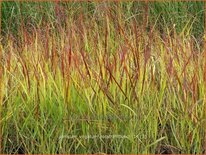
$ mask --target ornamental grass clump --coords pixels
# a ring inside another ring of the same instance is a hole
[[[3,69],[2,116],[2,148],[5,153],[203,153],[204,142],[202,138],[204,134],[204,95],[203,66],[204,62],[202,48],[198,41],[192,34],[193,20],[189,21],[178,33],[174,27],[165,27],[165,31],[160,31],[156,22],[148,21],[146,17],[142,19],[145,24],[140,24],[134,15],[129,18],[121,13],[125,5],[106,4],[102,6],[103,11],[92,15],[81,8],[79,15],[71,11],[61,22],[60,13],[64,14],[63,7],[55,7],[57,14],[51,15],[59,17],[56,22],[43,22],[31,27],[25,26],[23,17],[21,26],[16,33],[9,33],[4,36],[5,39],[2,44]]]

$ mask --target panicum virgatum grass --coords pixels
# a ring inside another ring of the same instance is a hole
[[[32,15],[30,26],[23,24],[26,19],[22,18],[22,22],[14,32],[6,33],[2,44],[3,56],[3,89],[2,120],[2,148],[5,153],[203,153],[204,139],[204,93],[203,68],[204,62],[202,48],[197,38],[192,35],[194,21],[187,23],[178,31],[173,27],[168,27],[163,31],[159,31],[157,22],[149,22],[146,29],[144,23],[146,19],[142,18],[143,24],[135,17],[140,15],[131,16],[127,10],[127,14],[120,13],[133,7],[132,3],[125,4],[119,3],[86,5],[88,3],[74,4],[78,13],[71,12],[61,21],[61,9],[54,5],[54,12],[46,14],[46,19],[41,19],[39,14]],[[90,6],[90,12],[83,10]],[[40,23],[31,23],[39,19]],[[53,15],[57,21],[52,21]],[[9,28],[13,26],[12,22]]]

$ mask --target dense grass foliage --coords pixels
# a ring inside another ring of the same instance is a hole
[[[203,34],[203,13],[202,2],[166,2],[146,4],[142,2],[102,3],[89,2],[77,3],[41,3],[29,2],[25,3],[9,2],[3,2],[2,19],[3,38],[1,47],[3,51],[3,58],[2,63],[4,72],[3,77],[3,98],[1,123],[2,127],[2,145],[4,153],[204,153],[204,130],[205,126],[204,109],[203,55],[201,42]]]
[[[173,28],[174,23],[176,26],[175,28],[177,32],[181,33],[184,29],[191,29],[193,35],[199,39],[201,38],[204,32],[204,2],[193,2],[191,1],[179,2],[175,1],[177,2],[160,2],[150,3],[150,16],[152,21],[156,21],[163,31],[166,31],[166,28],[170,28],[169,29]]]
[[[145,16],[145,2],[132,1],[128,2],[109,2],[105,4],[105,2],[67,2],[63,2],[59,3],[58,8],[55,2],[21,2],[23,3],[15,2],[2,2],[2,29],[3,33],[13,32],[17,34],[17,29],[23,25],[21,24],[27,25],[27,28],[33,26],[40,26],[43,22],[56,23],[60,22],[56,19],[56,15],[61,15],[61,20],[65,22],[65,16],[78,16],[82,10],[84,12],[88,15],[92,16],[101,12],[105,5],[109,5],[113,5],[112,9],[116,9],[115,4],[120,6],[122,8],[121,12],[127,21],[128,19],[135,18],[140,24]],[[194,2],[190,1],[184,2],[168,2],[150,2],[148,7],[149,20],[150,24],[157,24],[160,31],[167,31],[167,28],[171,29],[175,23],[176,26],[175,28],[178,33],[179,32],[186,28],[192,29],[192,33],[196,38],[201,39],[204,32],[204,2],[198,1]]]

